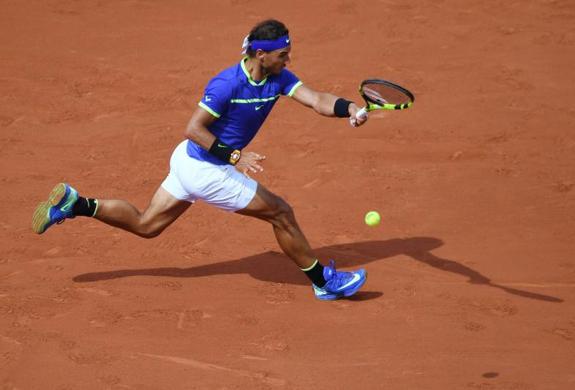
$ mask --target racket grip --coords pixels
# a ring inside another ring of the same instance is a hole
[[[368,115],[366,107],[363,107],[357,112],[355,116],[350,117],[350,123],[353,127],[357,127],[357,121],[360,120],[364,120],[362,119],[367,118]]]

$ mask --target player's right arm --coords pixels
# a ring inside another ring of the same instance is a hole
[[[231,87],[228,79],[221,74],[211,79],[205,89],[204,94],[186,129],[185,134],[186,137],[223,162],[236,165],[241,157],[241,150],[227,144],[210,131],[210,129],[216,120],[227,113],[228,108],[233,90],[233,86]]]
[[[185,132],[185,137],[199,145],[206,150],[209,151],[213,144],[216,138],[208,129],[209,126],[218,119],[206,110],[200,107],[198,107],[191,117]],[[264,168],[259,163],[266,158],[264,156],[254,152],[241,153],[241,157],[236,165],[236,169],[245,174],[261,172]]]
[[[201,107],[198,107],[193,114],[189,122],[185,132],[186,137],[203,148],[208,151],[214,142],[216,138],[208,129],[209,126],[218,119]]]

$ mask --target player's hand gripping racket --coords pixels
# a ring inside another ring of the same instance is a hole
[[[367,116],[369,112],[376,110],[402,110],[411,107],[415,99],[414,95],[408,90],[392,82],[380,79],[369,79],[362,82],[359,88],[360,94],[366,102],[366,106],[359,110],[355,116],[350,117],[350,122],[353,127],[357,126],[357,120],[361,120]]]

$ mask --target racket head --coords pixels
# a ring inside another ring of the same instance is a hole
[[[409,108],[414,103],[415,97],[409,90],[394,83],[383,79],[366,79],[360,84],[359,91],[360,94],[366,103],[366,108],[367,112],[379,109],[390,110],[401,110]]]

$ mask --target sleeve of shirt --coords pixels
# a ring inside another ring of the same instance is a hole
[[[229,81],[217,76],[211,80],[205,88],[204,95],[198,105],[216,118],[220,118],[227,110],[231,98],[232,92]]]
[[[303,84],[295,74],[286,69],[285,68],[280,75],[281,79],[281,91],[282,95],[285,95],[291,97],[298,87],[299,87]]]

